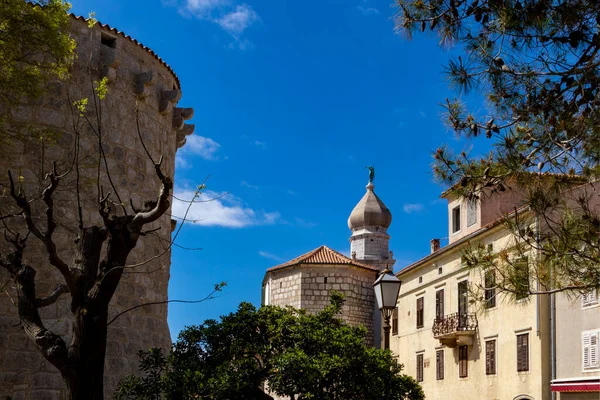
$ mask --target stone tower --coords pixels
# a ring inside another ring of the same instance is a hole
[[[16,141],[5,147],[0,162],[0,210],[5,216],[15,204],[6,191],[6,171],[10,168],[20,176],[29,195],[39,194],[45,183],[40,179],[55,160],[63,171],[72,159],[75,143],[79,144],[81,163],[80,189],[84,224],[99,223],[97,198],[98,176],[104,188],[116,187],[124,204],[143,205],[143,201],[156,199],[160,183],[154,173],[154,168],[143,147],[135,124],[139,122],[141,137],[152,157],[164,156],[162,170],[165,175],[173,177],[176,151],[185,143],[185,137],[193,132],[194,126],[184,123],[193,116],[193,109],[176,107],[181,95],[179,80],[171,68],[150,49],[123,33],[107,25],[97,23],[90,29],[85,19],[71,15],[72,35],[77,44],[77,56],[69,81],[53,84],[48,94],[31,106],[15,107],[9,111],[13,120],[34,129],[55,134],[55,140]],[[39,354],[34,344],[23,334],[14,302],[15,293],[7,272],[0,270],[0,399],[59,399],[64,386],[59,372]],[[128,264],[143,264],[126,271],[111,303],[109,321],[120,312],[144,303],[167,301],[170,266],[171,211],[146,228],[154,233],[140,238],[137,247],[129,256]],[[112,399],[117,382],[122,376],[138,372],[137,351],[155,347],[170,348],[171,340],[167,322],[167,304],[156,304],[138,308],[121,316],[109,325],[105,374],[105,396]],[[105,171],[98,174],[98,138],[89,128],[82,129],[80,137],[74,134],[73,124],[78,114],[71,114],[72,100],[88,98],[92,106],[92,81],[108,77],[108,94],[102,105],[103,149],[112,184]],[[72,243],[77,233],[76,202],[73,181],[66,180],[55,194],[56,215],[59,225],[54,236],[61,258],[69,262],[74,258]],[[37,268],[36,285],[39,296],[48,296],[61,280],[55,270],[47,266],[47,256],[38,242],[29,239],[25,262]],[[67,318],[69,305],[68,295],[63,295],[59,301],[40,310],[45,327],[60,335],[69,343],[71,324]],[[6,255],[6,243],[1,243],[0,250]]]
[[[351,257],[365,264],[369,264],[382,270],[387,267],[391,270],[395,262],[393,255],[389,250],[389,241],[390,237],[387,233],[387,229],[390,225],[392,221],[392,216],[390,211],[375,193],[373,183],[370,181],[366,187],[367,190],[365,194],[352,211],[348,220],[348,225],[352,232],[350,239],[350,245]]]
[[[365,194],[352,211],[348,220],[348,225],[352,233],[350,240],[350,249],[352,258],[364,264],[370,265],[381,271],[387,269],[392,270],[395,263],[392,252],[388,251],[390,236],[386,233],[392,221],[392,216],[390,211],[375,193],[372,181],[367,184]],[[381,315],[375,303],[373,313],[374,344],[379,348],[381,344]]]

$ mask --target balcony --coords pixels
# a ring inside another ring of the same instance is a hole
[[[465,345],[472,346],[474,337],[478,326],[478,322],[475,314],[464,314],[455,313],[444,316],[443,318],[435,318],[432,329],[434,338],[439,340],[442,345],[452,348],[461,345]]]

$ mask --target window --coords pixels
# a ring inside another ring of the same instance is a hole
[[[462,378],[468,377],[468,347],[466,346],[459,346],[458,350],[459,354],[459,377]]]
[[[452,233],[456,233],[456,232],[460,231],[461,227],[460,214],[460,206],[458,206],[453,209],[452,210]]]
[[[468,281],[465,280],[458,283],[458,306],[459,322],[461,328],[466,324],[468,312]]]
[[[591,290],[587,292],[582,295],[582,307],[584,308],[593,306],[598,304],[598,294],[597,289],[591,289]]]
[[[528,354],[529,356],[528,347],[528,342],[529,334],[528,333],[517,335],[517,371],[520,372],[525,371],[529,371],[529,363]]]
[[[116,38],[115,38],[104,33],[101,33],[101,44],[108,47],[112,48],[116,48]]]
[[[583,345],[582,346],[583,353],[582,355],[583,367],[583,371],[590,370],[600,369],[600,346],[599,342],[600,330],[594,330],[592,331],[588,331],[582,332]]]
[[[324,284],[327,284],[327,277],[324,277]]]
[[[424,325],[424,299],[425,298],[421,297],[417,299],[417,305],[416,303],[417,309],[417,315],[416,313],[417,320],[416,322],[417,328],[422,328]]]
[[[485,346],[486,357],[485,361],[486,363],[486,375],[496,375],[496,340],[490,340],[486,342],[486,348]]]
[[[496,306],[496,290],[495,286],[496,282],[496,277],[495,272],[493,269],[485,272],[484,284],[485,286],[485,304],[486,308],[492,308]]]
[[[526,298],[529,296],[530,287],[529,276],[529,270],[528,259],[526,256],[515,261],[513,266],[514,268],[514,276],[515,298],[518,300]]]
[[[392,316],[392,335],[397,335],[398,333],[398,309],[397,307],[393,309]]]
[[[419,283],[422,283],[423,282],[423,278],[421,275],[419,278]]]
[[[438,267],[438,275],[442,275],[443,271],[443,268],[442,267]]]
[[[417,381],[419,382],[423,382],[424,378],[424,358],[423,360],[424,355],[422,354],[417,354]]]
[[[469,227],[477,223],[477,210],[478,212],[477,204],[477,200],[471,200],[467,202],[467,227]]]
[[[436,379],[439,380],[443,380],[444,378],[444,350],[437,350],[436,353]]]
[[[435,305],[436,309],[436,320],[442,320],[444,317],[444,291],[443,289],[436,291],[436,301]]]

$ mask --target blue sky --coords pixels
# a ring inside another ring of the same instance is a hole
[[[443,124],[441,102],[458,94],[449,91],[443,69],[451,54],[438,47],[436,38],[420,34],[410,41],[394,33],[392,0],[338,0],[334,1],[232,0],[73,0],[73,13],[85,15],[95,10],[97,19],[125,32],[151,48],[171,65],[181,79],[183,92],[180,106],[195,108],[195,133],[177,156],[176,195],[188,199],[192,190],[210,174],[205,195],[219,199],[193,206],[190,217],[198,222],[184,226],[176,244],[201,251],[173,249],[169,298],[191,300],[204,297],[218,281],[229,283],[220,298],[196,305],[171,304],[168,317],[173,337],[185,326],[234,311],[241,300],[260,304],[261,281],[267,268],[311,250],[323,244],[347,254],[349,249],[347,217],[364,193],[368,177],[366,165],[376,166],[375,190],[393,213],[390,247],[398,261],[395,268],[403,267],[428,254],[430,238],[447,236],[446,203],[438,198],[443,188],[434,183],[431,171],[432,152],[444,142],[460,150],[470,144],[459,141]],[[182,213],[186,206],[174,201],[175,213]]]

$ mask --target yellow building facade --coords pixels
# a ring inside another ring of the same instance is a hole
[[[439,248],[439,240],[432,240],[431,254],[395,274],[402,282],[397,310],[392,321],[391,349],[405,367],[404,372],[416,378],[422,386],[428,399],[458,398],[462,399],[495,400],[550,399],[550,307],[549,296],[529,296],[515,301],[493,291],[487,291],[484,302],[474,301],[474,287],[485,287],[485,272],[467,269],[462,261],[461,252],[469,245],[482,245],[493,251],[510,247],[512,236],[501,222],[502,215],[523,206],[525,196],[515,190],[508,193],[491,196],[472,202],[463,199],[448,197],[449,245]],[[537,285],[531,279],[529,285]]]

